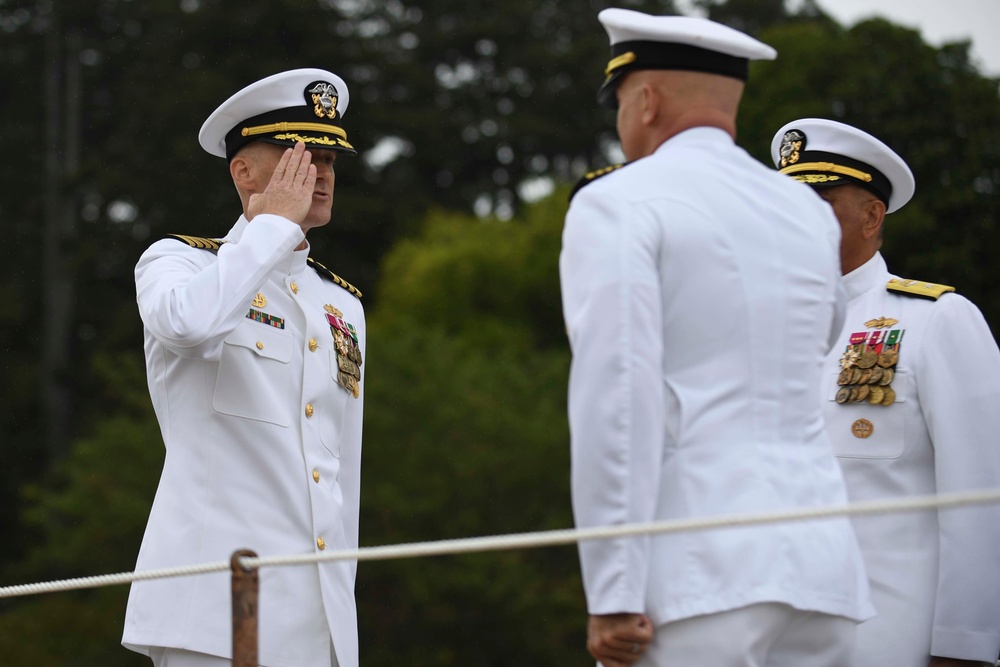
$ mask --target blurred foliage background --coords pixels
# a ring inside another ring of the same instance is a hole
[[[368,545],[571,527],[565,394],[569,356],[561,317],[556,260],[569,183],[619,158],[612,115],[593,99],[608,57],[607,39],[595,16],[605,5],[676,14],[671,0],[509,0],[499,3],[476,0],[0,0],[1,218],[5,232],[0,269],[0,365],[0,585],[131,570],[164,453],[147,394],[131,270],[144,247],[165,234],[222,235],[238,217],[240,207],[223,162],[202,152],[195,137],[204,118],[233,91],[273,72],[304,66],[326,67],[345,77],[352,96],[344,123],[361,157],[340,162],[333,224],[311,239],[313,255],[364,290],[370,324],[361,541]],[[914,201],[888,219],[884,255],[898,274],[951,284],[978,303],[996,333],[1000,322],[999,264],[1000,106],[998,83],[971,65],[967,43],[930,47],[917,32],[879,19],[842,27],[807,0],[696,0],[703,13],[758,36],[778,48],[778,61],[754,64],[740,119],[739,144],[768,165],[770,137],[784,122],[807,115],[841,119],[879,135],[909,162],[919,183]],[[590,665],[584,649],[585,613],[574,548],[361,564],[357,586],[363,665]],[[118,587],[0,601],[0,654],[4,665],[148,665],[119,645],[127,588]]]

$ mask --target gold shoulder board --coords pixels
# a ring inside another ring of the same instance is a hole
[[[322,264],[308,257],[307,262],[320,276],[333,282],[346,290],[360,299],[362,296],[362,292],[342,278],[337,275]]]
[[[592,182],[624,166],[626,163],[618,163],[596,170],[589,172],[579,179],[579,180],[574,186],[569,196],[570,202],[580,189]]]
[[[956,291],[954,287],[950,286],[907,279],[894,278],[888,281],[887,286],[888,291],[927,299],[936,300],[946,293]]]
[[[217,253],[222,244],[226,242],[224,240],[175,234],[169,234],[167,237],[187,243],[191,247],[211,251],[209,252]]]

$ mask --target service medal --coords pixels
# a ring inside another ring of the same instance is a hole
[[[865,321],[866,328],[876,330],[851,333],[846,348],[839,361],[841,370],[837,378],[838,390],[835,399],[838,404],[866,402],[871,405],[889,406],[895,402],[895,393],[891,386],[899,356],[904,329],[887,329],[898,323],[896,319],[885,317]]]
[[[359,398],[361,377],[360,368],[363,362],[357,332],[353,325],[345,321],[343,312],[327,303],[324,308],[335,346],[337,366],[337,380],[339,385],[352,394],[354,398]]]
[[[863,369],[869,369],[877,363],[878,356],[871,347],[865,346],[856,365]]]
[[[892,405],[895,401],[896,396],[894,390],[890,387],[884,387],[884,393],[881,405],[886,406]]]

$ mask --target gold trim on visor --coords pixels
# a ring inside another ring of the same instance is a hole
[[[796,164],[780,169],[778,172],[786,175],[804,171],[815,171],[830,172],[845,175],[866,182],[871,182],[873,177],[869,174],[859,170],[829,162],[812,162]]]
[[[306,144],[316,144],[324,146],[337,146],[353,150],[355,150],[351,144],[340,138],[331,139],[327,137],[310,137],[304,136],[294,133],[287,133],[283,134],[277,134],[272,138],[277,139],[293,141],[297,142],[300,141]]]
[[[346,131],[339,127],[333,125],[317,123],[291,122],[283,122],[267,125],[242,128],[241,132],[242,136],[251,136],[259,134],[278,132],[301,131],[310,131],[334,134],[344,139],[348,138],[347,137]]]
[[[614,70],[626,65],[630,64],[636,61],[637,57],[635,53],[630,51],[616,57],[610,60],[605,70],[605,75],[609,76]]]

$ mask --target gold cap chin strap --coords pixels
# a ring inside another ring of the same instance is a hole
[[[260,134],[280,132],[310,131],[334,134],[344,139],[348,138],[345,130],[339,127],[332,125],[317,123],[295,122],[282,122],[273,124],[241,128],[241,132],[242,136],[251,136]]]

